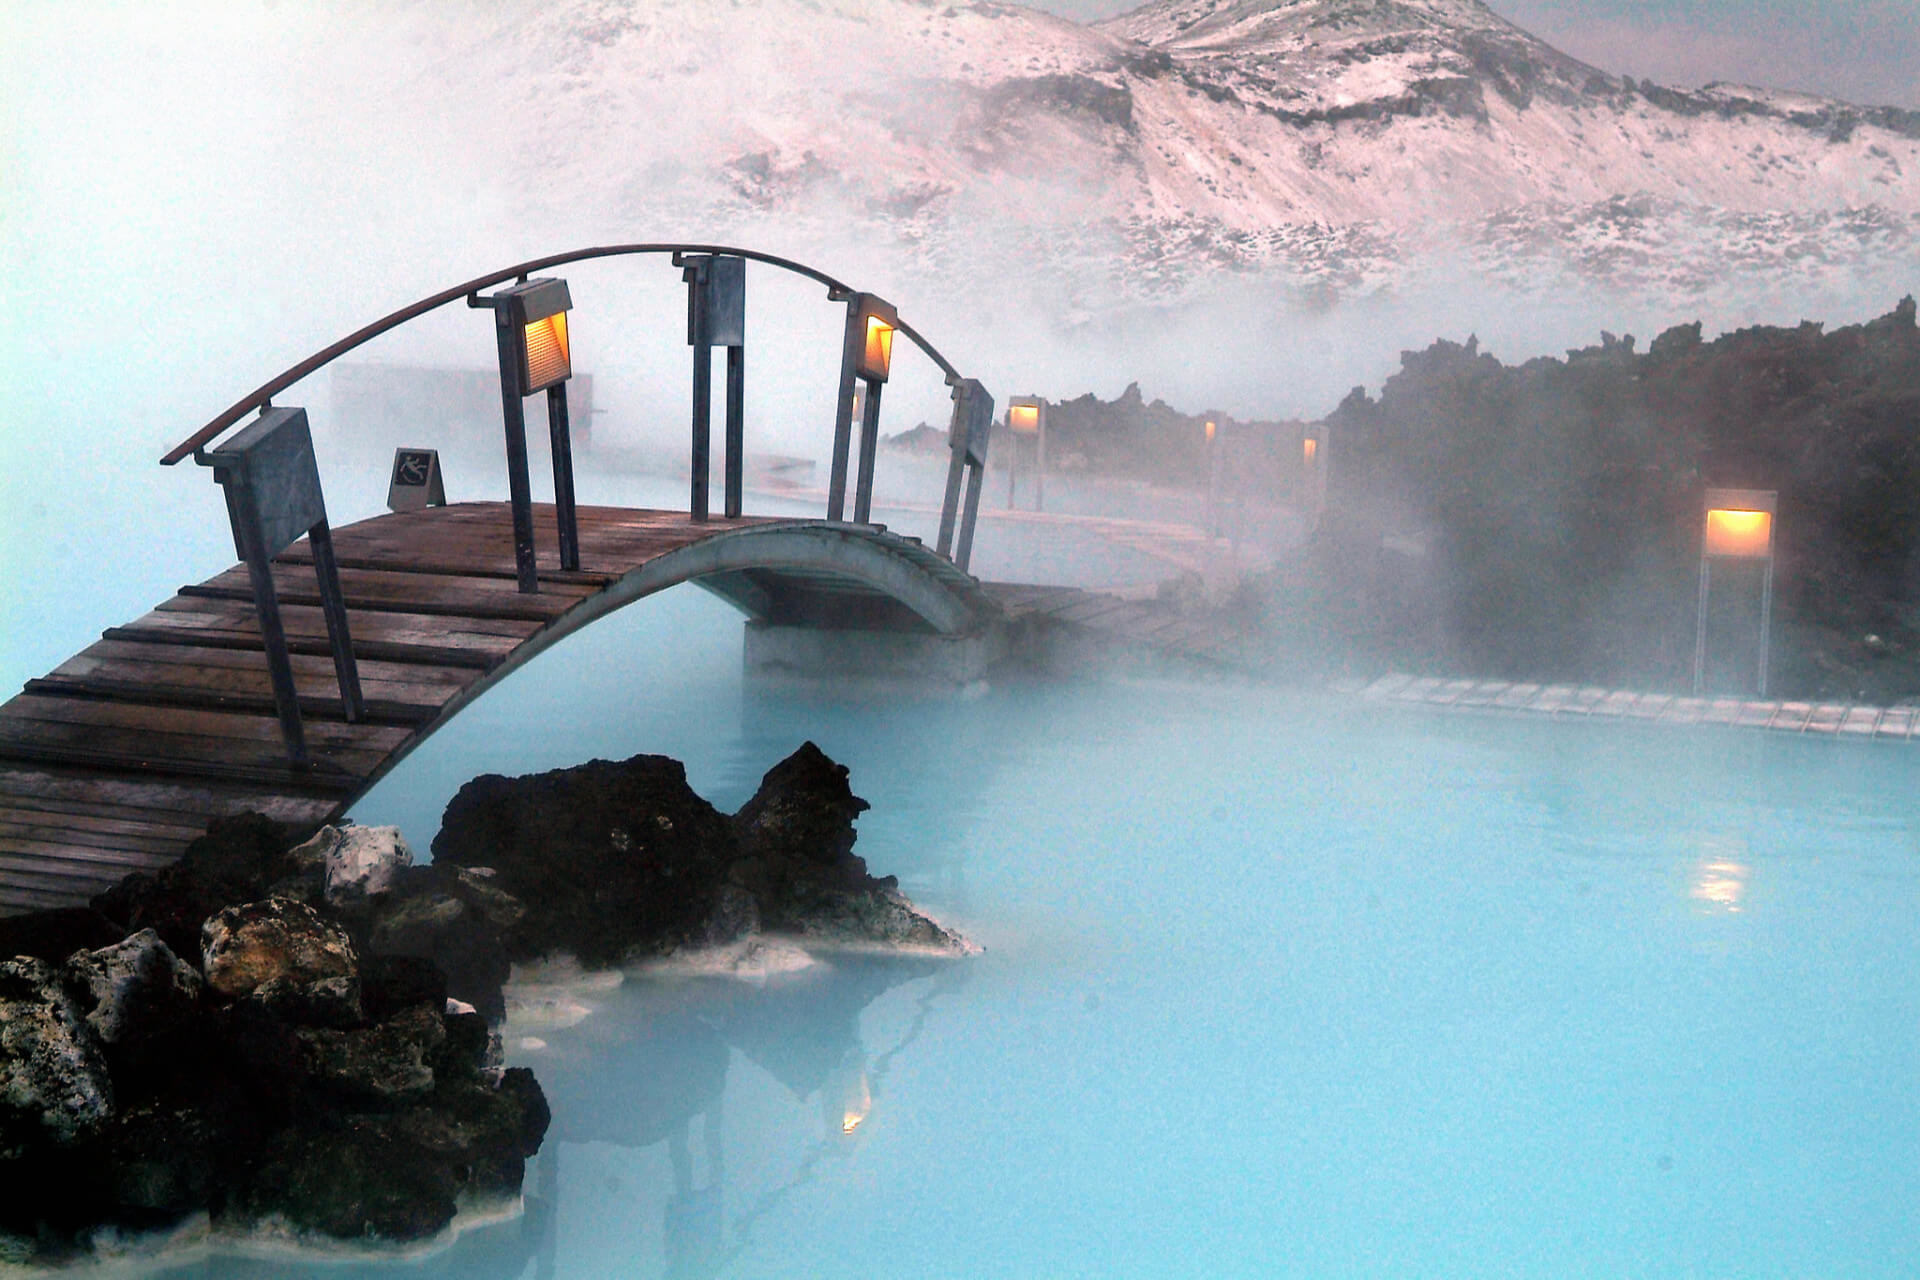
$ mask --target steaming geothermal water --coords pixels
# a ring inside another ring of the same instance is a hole
[[[804,737],[844,762],[873,809],[860,820],[859,853],[987,950],[932,973],[885,974],[851,962],[739,982],[680,974],[533,991],[507,1050],[545,1080],[556,1111],[547,1146],[529,1166],[525,1215],[471,1232],[435,1258],[380,1266],[217,1260],[168,1275],[457,1276],[1909,1276],[1920,1272],[1920,1155],[1917,819],[1910,750],[1754,735],[1392,712],[1329,696],[1212,683],[1130,680],[998,687],[973,699],[775,695],[741,686],[736,618],[699,592],[677,588],[570,639],[470,709],[359,807],[362,821],[399,821],[424,848],[447,796],[467,777],[654,750],[684,758],[694,787],[729,810]]]

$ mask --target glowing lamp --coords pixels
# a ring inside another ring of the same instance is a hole
[[[1774,495],[1771,491],[1709,491],[1704,528],[1703,553],[1708,556],[1743,559],[1763,559],[1771,556]]]
[[[1215,421],[1211,420],[1207,420],[1204,425],[1205,440],[1210,444],[1215,440],[1217,425]]]
[[[571,376],[570,351],[566,313],[572,308],[568,286],[563,279],[547,278],[532,280],[497,294],[504,308],[505,325],[514,337],[518,391],[523,398],[563,382]]]
[[[1303,461],[1304,465],[1311,467],[1315,460],[1319,443],[1317,439],[1309,436],[1303,440]]]
[[[896,309],[874,295],[858,295],[860,306],[859,332],[861,336],[855,371],[860,378],[873,382],[885,382],[889,375],[893,342],[898,322]]]
[[[1012,397],[1009,402],[1007,423],[1010,430],[1020,435],[1036,435],[1041,431],[1044,412],[1044,402],[1036,397]]]

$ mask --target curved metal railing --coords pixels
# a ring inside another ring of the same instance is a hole
[[[642,243],[591,247],[530,260],[484,275],[406,306],[358,330],[290,367],[229,407],[161,458],[162,465],[176,465],[241,421],[248,413],[269,405],[272,397],[343,355],[377,337],[427,313],[473,295],[486,288],[569,263],[611,257],[656,254],[708,254],[738,257],[775,266],[817,281],[827,287],[830,301],[843,301],[857,291],[821,271],[787,258],[736,247],[696,244]],[[956,368],[919,332],[902,320],[895,327],[917,345],[941,370],[950,386],[963,380]]]

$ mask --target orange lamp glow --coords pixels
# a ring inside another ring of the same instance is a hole
[[[1309,467],[1314,463],[1317,452],[1318,440],[1309,436],[1303,442],[1303,463]]]
[[[1771,531],[1772,513],[1766,511],[1714,508],[1706,512],[1704,553],[1710,556],[1755,559],[1768,557],[1771,553]]]
[[[1036,434],[1039,429],[1039,406],[1035,404],[1010,404],[1008,411],[1008,425],[1012,431],[1022,434]]]
[[[566,312],[557,313],[531,322],[525,326],[525,342],[527,369],[527,385],[534,391],[570,378],[570,354]]]
[[[1205,422],[1205,440],[1210,443],[1215,439],[1216,431],[1216,423],[1211,420]]]
[[[867,318],[864,359],[866,369],[877,371],[877,376],[885,379],[890,369],[891,351],[895,328],[879,317],[870,315]]]

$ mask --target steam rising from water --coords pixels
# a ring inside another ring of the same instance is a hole
[[[594,242],[724,238],[802,259],[889,298],[956,363],[998,394],[1115,395],[1131,381],[1182,408],[1268,419],[1325,414],[1353,384],[1379,385],[1403,349],[1472,332],[1508,362],[1591,342],[1601,326],[1643,336],[1697,317],[1713,330],[1757,320],[1855,319],[1883,311],[1900,285],[1840,272],[1761,296],[1736,279],[1686,302],[1565,290],[1519,293],[1485,278],[1444,242],[1421,247],[1395,285],[1344,298],[1285,274],[1209,272],[1145,297],[1113,271],[1120,240],[1085,225],[1100,169],[960,188],[936,227],[876,175],[866,191],[819,182],[795,210],[760,208],[711,162],[746,107],[762,117],[818,68],[788,66],[763,42],[708,40],[713,10],[659,6],[662,58],[648,75],[605,84],[564,63],[525,81],[527,49],[541,49],[540,10],[525,5],[450,13],[437,5],[9,6],[1,46],[9,189],[0,244],[12,304],[0,309],[1,393],[15,416],[0,448],[0,594],[7,615],[0,683],[10,687],[49,668],[95,633],[231,559],[219,501],[204,473],[153,466],[160,452],[277,370],[390,309],[501,264]],[[576,367],[595,374],[599,440],[675,456],[683,449],[687,373],[678,278],[661,259],[574,269]],[[815,286],[756,269],[750,290],[749,448],[818,456],[826,450],[840,315]],[[947,130],[967,107],[855,43],[828,72],[890,128]],[[330,422],[324,374],[283,398],[311,409],[336,523],[376,511],[385,454],[353,453]],[[369,346],[355,359],[486,368],[492,359],[484,324],[457,306]],[[887,429],[946,420],[948,396],[932,366],[909,355],[887,390]],[[633,128],[568,133],[554,121],[654,121],[637,153]],[[500,476],[454,477],[457,497],[500,496]],[[694,214],[731,190],[718,215]]]

